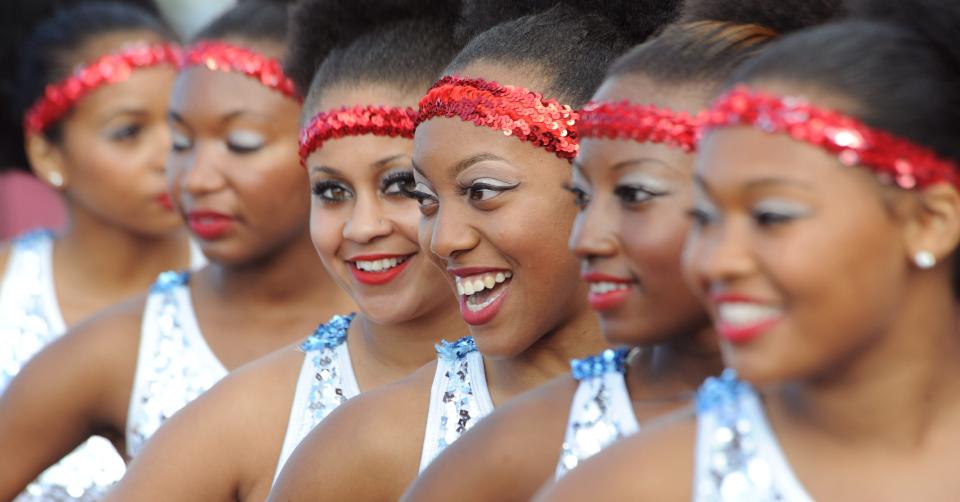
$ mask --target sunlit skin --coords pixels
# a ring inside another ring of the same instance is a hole
[[[293,101],[273,100],[277,93],[239,74],[190,70],[179,76],[170,106],[171,114],[179,119],[173,135],[191,134],[189,146],[178,142],[170,161],[170,188],[183,213],[206,205],[236,218],[230,233],[202,245],[212,264],[191,276],[189,288],[198,325],[206,343],[225,368],[232,369],[304,338],[314,329],[318,320],[354,309],[352,300],[334,284],[317,260],[308,229],[309,198],[295,152],[298,107]],[[39,472],[94,432],[109,437],[120,452],[126,452],[125,429],[137,358],[145,298],[141,295],[107,310],[50,345],[28,364],[0,399],[0,498],[10,498]],[[281,55],[280,45],[253,45],[273,58]],[[264,138],[261,145],[244,144],[240,152],[233,144],[255,137]]]
[[[953,500],[960,487],[956,477],[944,467],[955,454],[949,446],[960,440],[960,391],[956,301],[949,282],[960,232],[960,193],[944,183],[910,193],[882,185],[867,169],[847,167],[817,147],[751,129],[733,128],[711,133],[705,140],[696,166],[695,227],[688,240],[684,267],[690,283],[706,303],[718,326],[728,321],[721,312],[724,298],[735,296],[769,306],[775,320],[748,339],[721,339],[725,359],[741,376],[764,389],[766,414],[794,473],[808,493],[817,500]],[[604,485],[601,500],[690,500],[691,494],[696,422],[690,413],[665,426],[619,443],[564,478],[539,500],[578,500]],[[851,110],[850,101],[814,88],[764,82],[755,86],[782,95],[805,95],[820,106]],[[929,271],[913,265],[912,256],[922,249],[933,253],[940,263]]]
[[[419,248],[417,231],[420,214],[416,202],[401,194],[400,187],[412,180],[411,156],[414,143],[409,139],[365,135],[329,140],[307,158],[307,171],[300,171],[300,184],[307,182],[312,192],[310,226],[313,243],[330,276],[357,303],[360,313],[349,330],[348,341],[352,365],[362,392],[400,379],[434,358],[433,345],[441,338],[467,333],[442,273]],[[236,371],[165,424],[132,464],[122,483],[112,492],[109,500],[264,501],[273,481],[304,354],[290,346]],[[324,90],[316,101],[313,112],[370,103],[415,104],[417,96],[408,96],[387,86],[358,84]],[[374,255],[410,255],[408,267],[387,284],[371,285],[358,282],[350,271],[352,257]]]
[[[503,305],[491,320],[469,328],[484,356],[487,384],[495,406],[568,370],[568,359],[595,352],[603,346],[593,314],[586,302],[586,288],[579,278],[578,263],[565,246],[578,210],[563,185],[570,182],[570,164],[551,153],[497,131],[454,119],[436,118],[421,125],[415,135],[413,161],[421,212],[419,235],[420,247],[431,252],[436,265],[446,272],[452,290],[456,288],[450,269],[478,267],[512,271],[512,279],[500,287],[508,287]],[[437,367],[433,362],[402,381],[349,401],[309,434],[286,466],[269,500],[396,500],[416,477],[421,455],[430,393]],[[457,73],[537,89],[545,84],[531,79],[531,72],[499,65],[476,63]],[[423,196],[424,188],[434,193],[436,205]],[[376,465],[377,477],[369,477],[371,466]]]
[[[681,269],[681,253],[690,221],[686,213],[693,200],[693,156],[671,146],[606,139],[582,139],[570,189],[581,207],[568,244],[581,263],[581,274],[588,278],[602,275],[605,281],[618,280],[630,285],[616,305],[605,304],[599,313],[603,336],[612,344],[650,348],[631,359],[626,382],[640,424],[687,403],[692,393],[705,377],[719,372],[721,362],[708,315],[684,281]],[[462,500],[529,500],[540,486],[555,476],[576,383],[568,374],[518,398],[489,417],[443,453],[406,493],[406,501],[446,500],[454,489]],[[608,80],[592,98],[597,101],[645,103],[694,113],[707,104],[709,87],[672,87],[667,90],[648,78],[629,76]]]
[[[190,260],[188,243],[179,217],[160,200],[167,191],[164,175],[164,166],[170,146],[169,129],[166,124],[166,110],[176,70],[166,64],[134,71],[125,81],[98,87],[80,99],[60,123],[61,133],[58,141],[52,141],[42,134],[26,133],[25,144],[32,168],[42,182],[58,176],[63,180],[62,187],[51,186],[62,194],[67,205],[69,224],[57,237],[53,257],[53,275],[60,310],[67,325],[71,325],[102,308],[142,291],[164,270],[188,267]],[[123,31],[95,37],[70,55],[77,65],[137,44],[162,42],[155,33],[141,31]],[[4,270],[10,250],[0,247],[0,270]]]

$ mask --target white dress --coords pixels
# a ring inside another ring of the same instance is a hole
[[[556,477],[559,478],[577,466],[581,462],[594,455],[616,441],[639,431],[640,427],[635,415],[625,381],[626,361],[631,349],[606,349],[597,355],[571,362],[572,375],[579,384],[573,399],[559,463],[556,469]]]
[[[360,393],[353,368],[346,340],[349,327],[356,314],[345,316],[335,316],[328,322],[320,325],[308,339],[300,345],[300,349],[305,355],[297,383],[286,432],[274,478],[275,482],[285,464],[304,437],[335,409],[344,402]]]
[[[197,322],[188,285],[189,272],[163,272],[152,287],[146,301],[141,328],[140,344],[126,427],[126,444],[128,455],[132,458],[136,456],[147,440],[168,418],[209,389],[229,372],[215,356],[202,335]]]
[[[767,421],[760,398],[750,385],[737,379],[732,370],[727,370],[721,376],[708,378],[697,395],[698,426],[693,494],[696,502],[813,502],[813,498],[806,492],[792,471]]]
[[[447,447],[478,422],[493,411],[494,406],[487,386],[482,355],[478,351],[472,337],[467,336],[453,343],[442,341],[437,345],[438,362],[431,393],[420,465],[420,473]]]

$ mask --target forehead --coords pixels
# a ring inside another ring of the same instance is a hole
[[[88,40],[72,55],[74,59],[73,64],[85,64],[105,55],[118,52],[133,45],[162,42],[166,40],[154,32],[147,30],[127,30],[106,33],[95,36]]]
[[[235,72],[212,71],[203,67],[195,66],[184,69],[177,77],[170,103],[171,111],[188,120],[201,121],[210,118],[240,112],[246,112],[278,119],[292,113],[291,119],[295,121],[299,107],[295,102],[278,92],[264,86],[257,80]]]
[[[592,101],[607,101],[611,102],[628,101],[634,104],[655,106],[694,114],[708,106],[714,92],[713,86],[707,84],[685,83],[669,83],[659,82],[643,75],[626,75],[607,79],[593,96]]]

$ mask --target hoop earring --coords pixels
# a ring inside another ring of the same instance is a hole
[[[919,251],[914,255],[913,260],[917,267],[923,270],[930,269],[936,265],[936,258],[931,252],[927,251]]]

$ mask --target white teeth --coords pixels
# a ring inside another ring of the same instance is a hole
[[[605,294],[614,291],[628,289],[631,285],[626,283],[604,282],[591,282],[589,285],[589,292],[592,294]]]
[[[460,296],[470,296],[485,290],[489,290],[495,288],[497,284],[501,284],[512,277],[512,272],[502,272],[483,274],[467,278],[456,277],[456,281],[457,291]]]
[[[735,325],[746,325],[755,324],[781,315],[780,309],[765,305],[746,303],[723,303],[718,306],[718,314],[721,321],[728,324]]]
[[[379,272],[391,269],[406,261],[406,256],[401,258],[392,258],[370,261],[356,261],[355,264],[358,269],[368,272]]]

